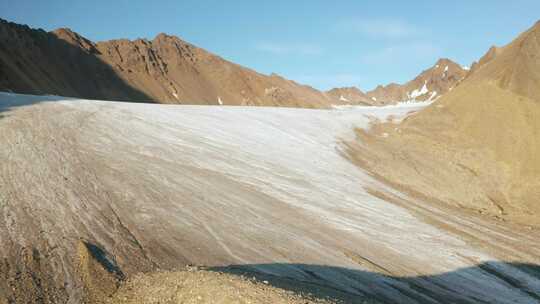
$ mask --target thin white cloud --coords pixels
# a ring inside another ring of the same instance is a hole
[[[386,65],[391,64],[399,64],[405,61],[411,61],[426,58],[437,58],[442,52],[441,48],[433,44],[424,42],[414,42],[416,43],[394,44],[396,45],[387,46],[369,53],[363,54],[360,59],[363,64],[373,64],[377,65],[382,64]]]
[[[288,44],[269,42],[260,42],[255,45],[256,50],[277,55],[288,55],[292,54],[297,55],[319,55],[323,53],[323,49],[319,46],[315,45],[298,43],[292,44]]]
[[[340,22],[338,26],[340,30],[352,31],[373,38],[389,38],[393,39],[402,38],[407,38],[421,36],[426,31],[412,24],[402,20],[388,19],[351,19]]]

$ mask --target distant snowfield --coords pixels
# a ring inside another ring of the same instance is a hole
[[[417,213],[371,194],[373,190],[407,199],[404,195],[378,182],[343,156],[343,141],[354,140],[354,128],[367,128],[374,119],[398,121],[410,113],[422,109],[427,104],[406,104],[382,107],[341,107],[331,110],[316,110],[281,108],[159,105],[69,99],[60,97],[28,96],[4,93],[0,97],[0,162],[10,164],[0,168],[4,190],[0,198],[31,205],[48,215],[39,220],[42,230],[94,239],[112,253],[121,241],[119,231],[100,219],[105,204],[116,212],[117,217],[145,249],[148,257],[164,267],[173,267],[175,262],[211,265],[246,264],[260,271],[328,285],[351,293],[368,294],[384,300],[405,303],[436,303],[446,298],[461,303],[534,303],[540,293],[540,279],[508,264],[497,264],[503,252],[505,261],[535,261],[540,256],[536,238],[492,223],[453,214],[446,214],[421,202],[414,202]],[[10,196],[21,184],[32,185],[43,194]],[[62,174],[67,182],[44,178],[38,169],[51,175]],[[0,233],[0,238],[12,236],[18,231],[16,227]],[[523,252],[513,245],[530,242],[530,250]],[[494,262],[490,267],[463,269],[483,262]],[[61,243],[60,237],[50,236],[49,243]],[[87,229],[80,229],[81,216]],[[330,266],[311,268],[305,265]],[[94,226],[101,232],[91,232]],[[60,219],[64,226],[57,228]],[[44,132],[34,136],[31,132]]]

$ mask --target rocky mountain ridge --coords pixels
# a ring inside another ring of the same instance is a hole
[[[50,32],[32,29],[28,27],[5,21],[0,21],[0,90],[34,94],[49,94],[96,99],[140,101],[152,101],[161,103],[196,104],[253,105],[327,108],[331,103],[330,98],[323,93],[308,86],[301,85],[274,74],[267,76],[233,63],[173,36],[159,34],[153,40],[139,39],[132,41],[125,39],[107,41],[95,43],[68,29],[63,28]]]
[[[32,94],[49,94],[94,99],[116,100],[184,104],[243,105],[325,108],[334,105],[383,105],[406,101],[421,101],[432,100],[446,93],[463,79],[468,72],[457,64],[447,59],[440,59],[435,66],[425,71],[413,80],[403,85],[393,84],[378,87],[372,91],[365,93],[355,87],[333,89],[324,93],[308,86],[299,84],[275,74],[265,75],[231,62],[182,40],[177,37],[161,33],[153,39],[119,39],[95,43],[67,28],[61,28],[50,32],[0,20],[0,90]]]
[[[447,93],[462,81],[468,73],[469,69],[461,66],[449,59],[444,58],[437,61],[434,66],[424,71],[414,79],[402,85],[396,83],[392,83],[385,86],[380,85],[374,89],[365,93],[357,88],[337,88],[329,91],[326,93],[339,101],[375,105],[381,105],[394,104],[400,102],[410,102],[433,101],[438,98]]]

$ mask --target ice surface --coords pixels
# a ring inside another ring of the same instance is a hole
[[[166,244],[168,251],[194,263],[237,264],[267,264],[276,263],[322,265],[371,272],[387,271],[402,276],[430,275],[437,279],[421,279],[414,287],[389,276],[358,276],[353,279],[341,273],[322,269],[316,273],[317,282],[354,293],[362,292],[384,297],[391,302],[416,303],[420,290],[436,289],[489,303],[532,303],[530,295],[507,282],[517,282],[531,290],[540,291],[540,281],[530,275],[510,266],[498,268],[506,277],[498,277],[491,271],[475,268],[454,276],[436,276],[488,261],[498,261],[497,252],[503,251],[514,260],[529,254],[515,250],[511,240],[530,243],[531,253],[538,249],[531,238],[480,221],[442,212],[433,206],[411,198],[378,181],[347,159],[343,143],[355,140],[354,128],[369,128],[372,122],[390,120],[397,122],[431,103],[406,103],[382,107],[343,106],[330,110],[319,110],[261,107],[234,107],[139,104],[71,99],[53,96],[29,96],[0,93],[0,129],[13,118],[37,129],[59,127],[50,135],[58,145],[75,139],[76,146],[52,146],[43,156],[62,155],[61,159],[92,160],[100,183],[99,192],[111,191],[123,199],[108,202],[140,239],[141,245],[151,253],[155,244]],[[10,138],[3,128],[3,150],[37,147],[31,136]],[[260,268],[261,271],[306,280],[313,277],[299,265],[286,268]],[[408,199],[423,212],[421,216],[402,206],[373,194],[373,190]],[[75,199],[55,206],[55,215],[69,214],[83,199]],[[41,165],[45,160],[41,157],[25,160],[29,169]],[[11,165],[1,167],[11,174],[25,171],[10,169]],[[76,183],[80,176],[70,176],[68,186]],[[426,83],[417,93],[428,93]],[[25,174],[11,176],[14,183]],[[90,207],[104,203],[91,201]],[[66,162],[61,165],[67,168],[74,164]],[[39,207],[37,198],[31,207]]]

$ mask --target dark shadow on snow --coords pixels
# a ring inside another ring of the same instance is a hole
[[[51,95],[45,96],[23,95],[11,93],[4,92],[0,92],[0,118],[2,118],[7,114],[5,113],[15,108],[28,106],[39,103],[53,102],[62,100],[66,100],[71,99],[66,97],[50,96]]]
[[[332,300],[345,303],[399,303],[540,303],[540,266],[527,264],[496,262],[486,262],[475,266],[439,274],[423,276],[404,277],[387,274],[329,266],[298,264],[270,264],[236,265],[224,267],[212,267],[207,270],[232,274],[254,279],[276,287],[298,293],[311,295],[315,298]]]

